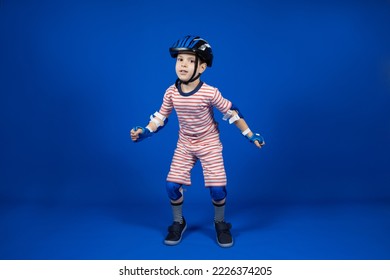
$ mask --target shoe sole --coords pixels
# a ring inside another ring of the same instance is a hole
[[[228,248],[233,246],[234,242],[233,241],[230,243],[225,244],[221,243],[218,241],[218,237],[217,236],[216,240],[219,246],[224,248]]]
[[[164,244],[171,246],[173,246],[179,244],[181,241],[184,233],[187,228],[187,224],[186,224],[181,234],[180,239],[176,241],[164,240]]]

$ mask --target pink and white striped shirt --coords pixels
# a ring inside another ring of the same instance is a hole
[[[210,143],[219,142],[219,136],[218,123],[214,120],[213,106],[223,114],[226,114],[232,105],[231,101],[223,97],[218,89],[201,81],[195,90],[189,93],[183,93],[174,85],[170,86],[166,91],[163,100],[159,113],[167,117],[171,114],[173,107],[176,111],[179,124],[179,142],[195,145]]]

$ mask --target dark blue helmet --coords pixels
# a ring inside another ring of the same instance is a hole
[[[208,68],[212,66],[213,59],[213,55],[211,46],[209,45],[207,41],[198,36],[194,36],[188,35],[174,43],[169,49],[171,57],[176,58],[179,52],[185,51],[194,53],[207,64]]]

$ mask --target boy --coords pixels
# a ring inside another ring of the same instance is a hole
[[[235,124],[246,137],[260,149],[265,143],[261,135],[251,132],[238,108],[222,96],[218,89],[208,85],[199,79],[207,67],[212,67],[213,57],[212,49],[208,42],[198,36],[186,36],[179,40],[169,49],[171,57],[176,58],[176,73],[178,78],[175,83],[166,90],[160,110],[152,115],[146,128],[138,126],[134,127],[130,133],[132,141],[137,142],[149,137],[164,127],[173,108],[176,110],[179,124],[179,137],[167,178],[166,188],[171,205],[173,216],[173,223],[168,229],[168,234],[163,242],[168,245],[176,245],[180,242],[187,225],[182,213],[183,197],[183,185],[191,186],[190,173],[197,160],[201,161],[205,183],[205,187],[209,188],[214,210],[214,221],[218,244],[222,247],[229,247],[233,245],[233,239],[230,232],[231,224],[225,222],[226,182],[227,184],[222,154],[222,147],[219,136],[218,123],[214,120],[213,107],[217,108],[223,115],[223,119]]]

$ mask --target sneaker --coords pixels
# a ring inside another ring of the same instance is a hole
[[[231,233],[230,234],[231,224],[229,223],[227,223],[223,221],[221,222],[217,222],[216,221],[215,226],[217,237],[217,243],[222,247],[231,247],[233,244],[233,239]]]
[[[182,236],[187,227],[187,225],[185,220],[184,217],[182,223],[177,222],[173,222],[173,224],[172,225],[168,227],[168,234],[165,239],[164,242],[166,245],[176,245],[181,242]]]

